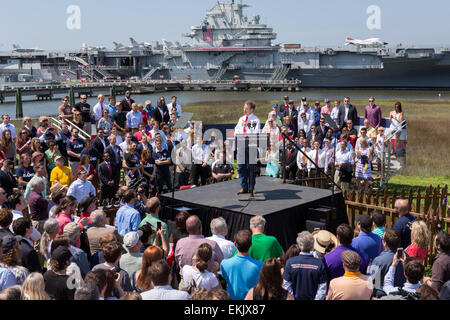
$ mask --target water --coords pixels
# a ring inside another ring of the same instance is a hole
[[[248,99],[259,100],[277,100],[282,101],[283,96],[288,95],[292,100],[299,101],[304,95],[309,101],[316,100],[323,100],[325,98],[332,100],[337,98],[342,101],[345,96],[349,96],[353,99],[367,99],[372,95],[379,99],[397,99],[401,101],[405,99],[438,99],[440,94],[442,99],[450,99],[450,91],[445,91],[441,92],[437,91],[415,90],[382,90],[350,89],[305,89],[300,92],[262,92],[256,91],[242,92],[220,91],[213,92],[187,91],[158,93],[146,95],[132,95],[132,98],[138,103],[143,103],[147,100],[151,100],[154,106],[157,100],[162,94],[169,103],[171,96],[176,95],[180,104],[184,105],[198,102],[215,101],[228,101],[233,100],[240,101],[244,101]],[[55,95],[53,100],[41,101],[36,101],[24,100],[32,97],[24,97],[23,106],[23,110],[24,116],[37,117],[44,115],[53,115],[57,114],[57,109],[61,102],[62,95]],[[9,97],[0,107],[1,114],[8,113],[13,120],[15,117],[15,105],[13,97]],[[96,97],[90,97],[87,102],[93,107],[97,102]],[[118,96],[116,98],[119,102],[124,97]],[[101,93],[108,95],[110,91]],[[76,103],[80,100],[76,98]]]

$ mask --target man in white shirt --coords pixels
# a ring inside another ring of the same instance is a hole
[[[299,106],[298,111],[299,116],[300,114],[305,113],[306,115],[306,120],[314,120],[314,113],[312,109],[313,108],[310,108],[308,103],[305,101],[302,106]]]
[[[131,145],[132,139],[132,134],[131,132],[127,132],[125,136],[125,141],[124,141],[118,145],[121,149],[123,157],[124,156],[126,152],[128,147]]]
[[[197,185],[198,179],[200,175],[201,181],[201,185],[205,185],[208,177],[209,171],[209,167],[211,163],[210,154],[210,150],[208,146],[204,144],[201,136],[197,138],[197,142],[192,148],[192,159],[193,163],[192,172],[192,180],[193,178],[192,184]]]
[[[353,164],[354,164],[353,153],[352,151],[348,150],[346,141],[341,141],[339,145],[340,145],[340,149],[336,152],[336,156],[335,161],[336,169],[334,178],[334,182],[338,185],[340,185],[343,190],[348,192],[350,190],[349,185],[350,187],[350,183],[347,178],[342,179],[344,174],[343,170],[346,170],[351,175]],[[350,180],[351,182],[351,177]]]
[[[8,197],[8,204],[10,209],[12,209],[13,218],[13,222],[18,219],[24,217],[23,212],[23,210],[27,208],[27,205],[23,196],[21,192],[17,191]],[[39,241],[41,237],[41,233],[33,226],[32,227],[32,231],[30,235],[30,239],[35,242]],[[11,224],[9,228],[11,232],[15,232],[13,230],[13,224]]]
[[[3,114],[2,117],[2,124],[0,124],[0,137],[4,130],[10,130],[11,132],[11,137],[14,141],[16,144],[17,140],[17,136],[16,129],[14,125],[10,123],[10,116],[7,114]]]
[[[235,128],[235,134],[257,134],[261,132],[260,123],[259,119],[254,113],[256,106],[253,101],[248,100],[244,104],[243,112],[244,116],[239,119],[238,123]],[[247,193],[252,189],[254,194],[254,187],[256,175],[254,168],[255,164],[251,164],[245,163],[238,163],[238,170],[240,182],[241,190],[237,193],[238,195]],[[252,177],[250,177],[251,166],[253,167],[252,173]],[[245,150],[241,150],[240,151],[238,147],[238,152],[245,152]],[[249,180],[251,181],[252,185],[249,185]]]
[[[326,157],[326,152],[320,149],[320,142],[318,141],[314,141],[313,145],[314,149],[309,152],[308,155],[310,159],[314,161],[314,162],[315,163],[312,162],[308,160],[308,169],[309,177],[312,178],[317,177],[317,178],[321,176],[321,171],[325,169],[326,165],[327,155]],[[314,163],[319,167],[320,169],[319,171],[314,164]]]
[[[306,179],[308,176],[308,162],[307,158],[302,152],[298,152],[297,155],[297,163],[298,171],[297,175],[299,179]],[[311,149],[308,145],[308,141],[305,137],[300,139],[301,151],[303,151],[307,156],[311,150]]]
[[[220,249],[221,249],[225,259],[231,258],[237,250],[237,249],[233,242],[224,238],[228,233],[227,225],[225,219],[221,217],[212,220],[210,224],[211,233],[214,234],[210,237],[206,238],[207,239],[215,241],[218,245]]]
[[[171,276],[169,266],[165,260],[159,260],[152,263],[150,270],[152,277],[153,289],[141,293],[142,299],[145,300],[188,300],[190,296],[188,292],[173,289],[170,284],[171,282]]]
[[[77,173],[78,177],[78,179],[71,184],[67,192],[67,196],[72,196],[76,198],[78,202],[79,203],[83,198],[88,197],[95,196],[96,194],[96,190],[95,188],[91,182],[87,180],[87,173],[85,169],[80,168],[76,173]]]
[[[178,117],[180,117],[182,113],[181,106],[181,105],[177,103],[177,98],[176,96],[172,96],[170,105],[169,103],[168,105],[167,103],[167,107],[169,111],[170,116],[172,113],[173,106],[175,106],[176,107],[174,111],[176,111],[177,118]]]
[[[132,111],[128,112],[126,115],[127,123],[126,121],[127,128],[131,128],[134,135],[138,130],[139,123],[142,123],[143,121],[142,113],[138,111],[138,107],[136,103],[132,103]]]
[[[104,108],[109,110],[109,109],[104,103],[105,98],[104,95],[101,94],[97,96],[98,102],[93,108],[93,112],[95,121],[97,122],[102,116]]]

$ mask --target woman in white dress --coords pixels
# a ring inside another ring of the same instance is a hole
[[[390,122],[390,126],[387,132],[385,133],[388,135],[397,130],[401,125],[404,120],[404,115],[402,111],[402,107],[400,102],[396,102],[395,105],[395,110],[390,112],[390,117],[389,115]],[[406,137],[403,136],[406,134],[406,130],[403,129],[401,133],[400,138],[402,140],[406,140]]]

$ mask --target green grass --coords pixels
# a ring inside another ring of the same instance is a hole
[[[399,189],[403,188],[408,189],[412,187],[413,190],[418,189],[424,190],[431,185],[431,186],[435,187],[439,185],[442,187],[446,185],[450,185],[450,175],[443,176],[439,177],[429,177],[409,176],[395,175],[390,179],[388,184],[388,188],[395,188]]]

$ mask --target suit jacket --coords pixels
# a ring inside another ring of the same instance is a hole
[[[94,148],[99,152],[100,156],[100,162],[103,161],[103,154],[105,150],[105,148],[99,137],[96,137],[92,142],[93,148]],[[107,146],[109,145],[109,141],[107,139],[103,139],[105,140],[105,145]]]
[[[325,125],[324,128],[324,130],[321,129],[320,125],[318,126],[316,126],[317,131],[321,134],[322,138],[324,138],[329,129],[329,126]]]
[[[9,176],[8,178],[8,173],[2,170],[0,170],[0,187],[2,187],[4,189],[8,196],[12,194],[13,192],[13,188],[14,188],[18,187],[18,183],[16,179],[11,172],[10,174],[9,172]]]
[[[353,121],[354,126],[355,126],[359,125],[358,121],[357,108],[350,104],[348,114],[348,119]],[[347,125],[346,124],[344,121],[345,115],[345,106],[340,106],[339,109],[338,117],[339,125],[338,123],[339,129],[340,130],[342,130],[343,127]]]
[[[134,100],[130,98],[130,105],[126,99],[125,97],[121,102],[122,108],[122,110],[123,112],[127,112],[131,111],[131,105],[136,102]]]
[[[157,121],[161,123],[162,122],[169,123],[170,121],[170,117],[168,108],[166,107],[163,108],[163,116],[161,116],[161,113],[158,107],[157,107],[152,111],[152,115],[151,116]]]
[[[114,168],[116,169],[118,168],[116,167],[121,168],[121,162],[122,160],[120,156],[120,148],[116,143],[116,145],[118,149],[119,157],[121,159],[118,159],[118,166],[116,166],[117,161],[115,153],[113,149],[112,145],[107,146],[105,150],[110,156],[110,161]]]
[[[298,150],[297,149],[293,147],[290,155],[288,155],[288,150],[286,150],[286,162],[285,166],[289,166],[290,170],[293,171],[294,171],[297,165],[296,161],[297,155]],[[280,152],[280,157],[281,165],[283,166],[284,153],[282,149]],[[283,169],[285,169],[284,166]]]
[[[9,230],[11,229],[7,228],[0,228],[0,238],[2,238],[9,235],[14,236],[14,233]]]
[[[30,272],[30,273],[35,272],[43,273],[42,272],[42,270],[37,253],[27,240],[23,239],[20,242],[22,254],[22,265],[27,268]]]
[[[320,143],[320,145],[322,145],[323,137],[321,133],[320,132],[316,132],[316,136],[315,134],[314,140],[318,140]],[[309,142],[313,139],[312,136],[312,132],[310,131],[307,135],[307,137],[306,137]]]
[[[100,181],[102,185],[108,185],[108,182],[112,180],[114,180],[114,174],[113,169],[114,171],[114,167],[110,162],[110,166],[111,172],[108,168],[108,164],[107,166],[106,162],[102,162],[99,166],[98,172],[98,176]]]

